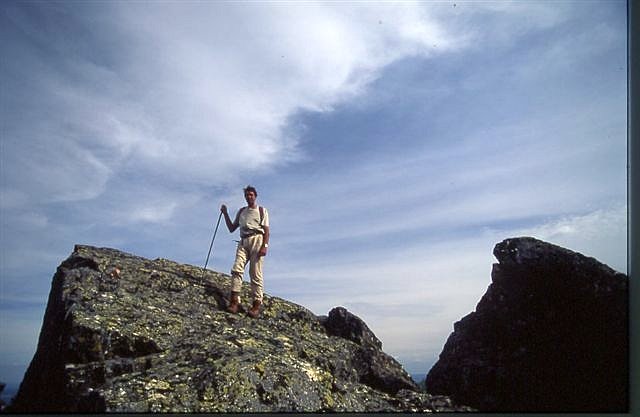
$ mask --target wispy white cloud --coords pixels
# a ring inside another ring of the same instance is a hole
[[[550,45],[542,45],[528,49],[526,65],[521,65],[516,68],[516,76],[534,79],[550,71],[561,71],[565,73],[579,73],[585,70],[581,65],[587,58],[601,55],[610,50],[612,46],[624,44],[626,40],[624,32],[618,31],[609,24],[599,23],[588,30],[565,37],[560,38]],[[616,62],[611,62],[611,71],[617,70],[625,63],[621,60]]]
[[[17,132],[10,128],[6,134],[23,144],[38,143],[30,153],[22,153],[24,171],[21,189],[35,187],[40,178],[47,178],[47,186],[35,193],[47,201],[91,199],[101,194],[113,171],[136,162],[137,168],[152,172],[170,172],[182,182],[235,181],[238,170],[263,170],[301,157],[297,140],[286,127],[290,117],[301,110],[325,111],[363,92],[385,66],[406,56],[428,56],[469,46],[464,31],[454,30],[453,18],[441,20],[443,5],[354,3],[338,5],[322,3],[241,5],[206,3],[185,6],[169,2],[160,7],[149,7],[145,4],[115,3],[101,6],[102,16],[91,23],[96,50],[75,48],[66,37],[51,33],[52,47],[62,59],[46,61],[31,44],[16,53],[21,59],[9,68],[13,72],[21,71],[19,64],[30,65],[34,83],[27,91],[46,100],[38,107],[22,104],[42,126],[39,136],[27,126]],[[12,8],[7,13],[10,20],[45,43],[43,36]],[[72,24],[82,27],[88,8],[60,11]],[[537,15],[552,14],[548,8],[538,7]],[[522,7],[515,5],[504,11],[510,13]]]
[[[314,185],[313,193],[301,201],[297,196],[283,197],[278,208],[283,219],[295,215],[301,211],[301,203],[316,210],[305,210],[305,215],[298,218],[291,231],[284,223],[286,239],[294,246],[304,243],[387,236],[393,234],[422,231],[431,234],[433,229],[483,227],[493,223],[580,213],[593,208],[594,200],[625,199],[624,136],[614,141],[607,134],[611,125],[599,127],[587,123],[590,111],[568,122],[555,120],[537,121],[528,120],[519,125],[488,132],[442,151],[424,151],[403,159],[396,159],[385,154],[375,160],[368,160],[341,171],[325,174],[327,181]],[[594,167],[607,165],[612,157],[618,160],[617,170],[600,170],[597,176],[591,175]],[[337,224],[350,221],[349,228],[316,226]],[[590,131],[575,126],[589,126]]]
[[[582,253],[587,256],[596,257],[599,261],[604,262],[617,271],[627,273],[627,250],[628,210],[626,204],[617,203],[582,215],[566,216],[535,227],[522,229],[518,232],[523,235],[532,235],[544,240],[563,246]]]
[[[290,117],[300,110],[324,111],[362,92],[387,64],[411,55],[426,56],[470,46],[464,30],[457,30],[449,6],[406,3],[393,6],[386,4],[352,4],[339,6],[311,3],[289,7],[255,4],[247,7],[201,4],[187,8],[170,3],[158,8],[119,3],[105,8],[103,16],[94,22],[99,53],[114,56],[112,48],[118,49],[118,56],[101,64],[89,52],[77,53],[60,39],[53,43],[60,53],[68,53],[63,63],[46,62],[30,47],[19,53],[22,63],[36,63],[34,95],[46,97],[46,107],[28,108],[41,125],[37,134],[23,124],[18,131],[9,130],[9,136],[16,135],[20,147],[7,149],[18,156],[15,165],[20,177],[3,188],[6,203],[14,206],[31,201],[67,201],[91,199],[103,194],[109,181],[121,170],[135,167],[136,175],[156,174],[165,181],[227,184],[236,180],[238,170],[263,170],[301,157],[296,138],[286,127]],[[536,18],[521,26],[548,24],[562,20],[560,11],[534,6]],[[133,217],[168,221],[174,211],[164,208],[132,210]],[[506,15],[521,15],[523,6],[497,7]],[[82,12],[71,13],[73,25],[83,21]],[[42,117],[46,108],[53,110],[52,117]],[[473,16],[479,9],[470,9],[464,16]],[[111,45],[100,37],[109,35]],[[26,27],[29,32],[39,34],[33,27]],[[497,5],[483,5],[493,11]]]
[[[491,282],[491,265],[496,261],[492,254],[493,246],[503,239],[520,236],[531,236],[570,248],[589,256],[597,256],[599,260],[622,272],[626,272],[626,254],[619,250],[626,246],[626,206],[613,206],[606,209],[599,209],[584,215],[571,215],[547,222],[537,223],[534,227],[497,229],[487,228],[476,234],[459,238],[443,237],[441,241],[431,242],[416,239],[366,252],[351,262],[345,259],[330,263],[308,261],[288,264],[284,274],[271,274],[269,285],[277,291],[290,291],[295,301],[308,307],[318,314],[326,314],[334,305],[343,305],[363,318],[380,339],[384,341],[386,351],[399,358],[405,358],[415,372],[421,370],[415,366],[424,366],[423,372],[428,372],[426,352],[439,353],[452,329],[453,323],[473,311]],[[322,289],[310,293],[309,287]]]
[[[171,203],[167,204],[162,202],[157,204],[148,205],[136,208],[130,215],[130,217],[133,221],[150,222],[158,222],[170,219],[176,207],[176,203]]]

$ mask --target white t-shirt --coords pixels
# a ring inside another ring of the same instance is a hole
[[[257,232],[261,234],[264,234],[263,226],[269,227],[269,218],[267,209],[263,207],[263,219],[260,223],[260,212],[257,205],[256,208],[246,207],[241,210],[239,218],[240,232],[241,237],[253,234]]]

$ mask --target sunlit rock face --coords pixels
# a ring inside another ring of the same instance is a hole
[[[37,349],[10,412],[197,412],[394,411],[465,411],[471,408],[454,405],[448,397],[422,393],[396,360],[383,352],[381,343],[363,321],[343,308],[337,308],[320,318],[302,306],[265,294],[262,315],[257,319],[226,312],[229,276],[162,259],[150,260],[111,249],[77,246],[71,256],[60,265],[54,277]],[[240,296],[246,310],[250,299],[250,288],[246,283]]]
[[[499,262],[493,266],[491,285],[473,312],[457,322],[438,360],[426,377],[427,392],[449,395],[455,400],[483,411],[542,411],[547,412],[578,411],[583,412],[628,411],[628,278],[594,259],[533,238],[513,238],[495,245],[494,254]]]

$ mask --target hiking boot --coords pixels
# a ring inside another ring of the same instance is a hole
[[[239,307],[240,307],[239,298],[239,293],[235,292],[231,292],[230,302],[227,308],[227,312],[233,313],[234,314],[238,313]]]
[[[256,318],[259,316],[260,312],[261,301],[259,300],[254,300],[252,308],[248,311],[248,315],[252,317],[252,318]]]

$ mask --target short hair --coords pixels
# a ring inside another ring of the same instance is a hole
[[[248,192],[253,192],[256,196],[257,198],[258,194],[257,191],[253,186],[249,185],[243,189],[243,190],[245,194]]]

